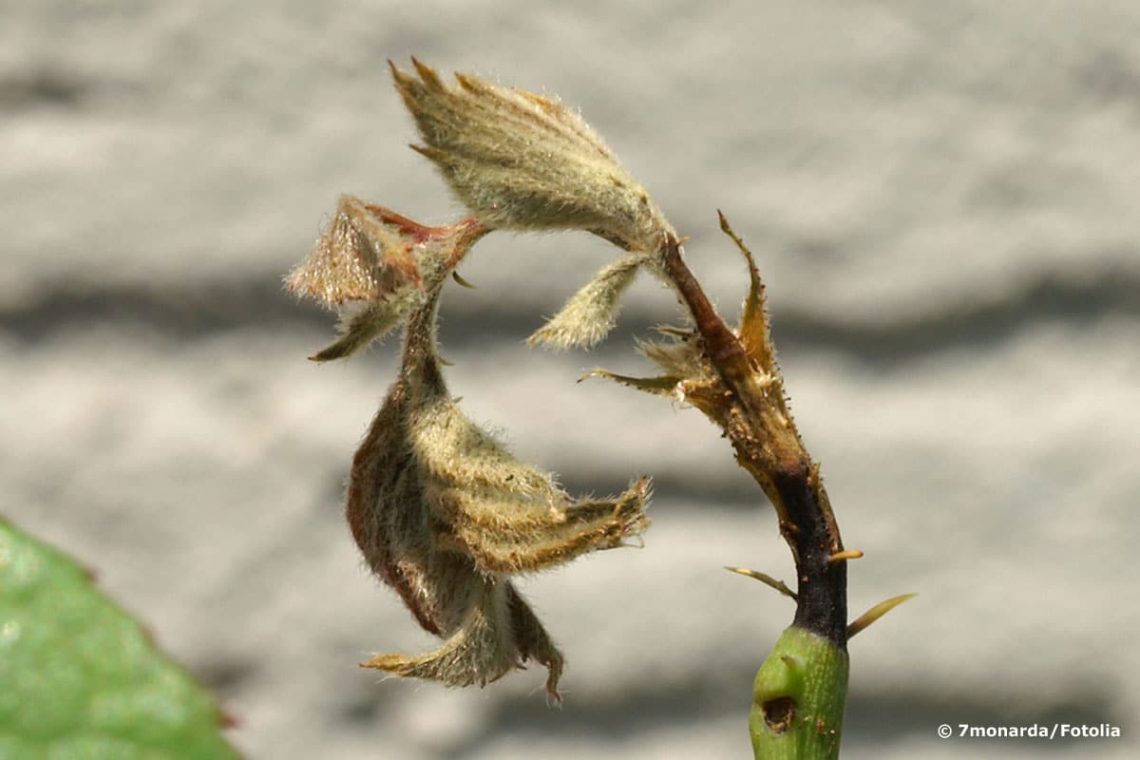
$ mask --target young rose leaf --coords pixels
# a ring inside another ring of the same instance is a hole
[[[341,337],[334,343],[308,358],[314,361],[323,362],[346,357],[375,341],[382,339],[402,323],[407,313],[416,304],[419,293],[413,288],[408,288],[386,300],[368,305],[354,312],[345,312],[338,323],[338,327]]]
[[[634,254],[625,256],[605,267],[588,283],[572,296],[560,311],[527,340],[531,346],[542,343],[557,349],[576,347],[588,348],[598,343],[613,329],[619,309],[619,299],[632,283],[640,267],[646,263],[647,257],[643,254]]]
[[[523,230],[581,229],[593,232],[628,250],[656,253],[671,227],[648,195],[582,118],[557,100],[517,89],[502,87],[467,74],[456,74],[457,86],[445,84],[434,70],[413,58],[415,76],[390,64],[396,86],[413,116],[426,145],[416,149],[434,162],[464,204],[488,227]]]

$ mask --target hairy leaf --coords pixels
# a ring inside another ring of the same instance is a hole
[[[422,626],[445,640],[439,649],[420,656],[382,655],[363,664],[402,675],[427,678],[458,686],[489,683],[531,658],[548,667],[547,690],[555,699],[563,658],[509,579],[511,575],[549,568],[591,551],[619,546],[645,529],[649,482],[641,479],[618,498],[596,501],[575,501],[554,483],[553,477],[513,458],[502,444],[464,416],[444,385],[434,340],[434,313],[438,289],[408,323],[401,371],[355,457],[349,488],[347,516],[358,545],[378,576],[396,589]]]
[[[577,347],[588,348],[598,343],[613,329],[619,308],[619,298],[632,283],[640,267],[646,263],[646,255],[635,254],[625,256],[602,269],[594,278],[571,297],[561,310],[529,338],[528,342],[532,345],[543,343],[558,349]]]
[[[347,356],[390,333],[425,302],[426,292],[436,287],[486,230],[469,218],[444,227],[427,227],[380,206],[369,204],[351,196],[342,196],[333,219],[321,236],[310,256],[290,273],[286,281],[288,288],[297,294],[314,299],[341,312],[341,339],[309,358],[318,361],[326,361]]]
[[[580,229],[595,232],[629,250],[654,253],[671,227],[648,195],[583,119],[557,100],[517,89],[502,87],[467,74],[456,74],[457,85],[445,84],[434,70],[414,59],[415,76],[391,66],[396,85],[413,116],[427,146],[416,148],[437,165],[460,199],[488,227],[525,230]]]

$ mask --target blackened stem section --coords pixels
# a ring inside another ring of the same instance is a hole
[[[707,360],[725,387],[715,408],[703,410],[723,429],[735,448],[738,462],[753,476],[772,502],[778,516],[781,533],[790,547],[795,561],[798,585],[795,625],[826,638],[841,649],[846,648],[846,560],[831,561],[843,547],[838,527],[817,469],[799,436],[784,399],[782,378],[771,357],[775,355],[769,340],[762,353],[767,359],[750,356],[734,332],[722,321],[683,259],[679,242],[670,234],[662,253],[663,268],[693,317]]]
[[[843,548],[826,492],[819,481],[817,468],[805,462],[805,468],[788,479],[781,473],[773,477],[775,490],[787,513],[792,530],[780,530],[794,552],[798,582],[797,606],[794,624],[822,636],[845,650],[847,637],[847,611],[846,607],[847,561],[843,560],[833,562],[830,558]]]

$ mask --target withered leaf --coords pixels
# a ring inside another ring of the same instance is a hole
[[[363,665],[407,676],[426,678],[457,686],[489,683],[531,658],[548,667],[547,691],[556,698],[563,657],[509,579],[514,574],[545,569],[594,550],[619,546],[649,525],[644,511],[649,494],[648,480],[638,480],[627,492],[612,500],[574,501],[547,475],[513,458],[499,442],[464,416],[444,385],[434,341],[434,310],[438,288],[409,321],[400,377],[390,391],[355,459],[350,481],[347,514],[355,539],[376,574],[396,589],[422,626],[445,640],[439,649],[419,656],[381,655]]]
[[[558,346],[593,345],[613,327],[619,299],[643,265],[655,270],[663,242],[676,236],[651,200],[580,117],[553,99],[493,85],[468,75],[457,75],[457,86],[445,85],[432,70],[415,60],[416,76],[392,68],[396,84],[428,145],[418,149],[435,162],[474,216],[443,227],[426,227],[384,208],[345,195],[309,258],[288,276],[289,289],[341,311],[341,339],[312,358],[322,361],[346,356],[404,324],[406,328],[401,368],[353,461],[346,511],[352,533],[373,571],[396,590],[421,626],[444,640],[436,650],[419,655],[381,654],[363,665],[389,672],[459,686],[489,683],[530,659],[548,668],[547,690],[555,699],[564,658],[511,581],[512,576],[548,568],[593,551],[621,546],[647,528],[648,479],[635,480],[625,492],[610,499],[573,499],[547,474],[516,460],[499,441],[465,417],[443,381],[435,336],[438,298],[448,276],[468,285],[454,270],[475,241],[492,229],[581,229],[596,233],[628,252],[575,294],[533,339]]]
[[[737,334],[750,358],[762,369],[768,373],[775,374],[775,354],[770,335],[770,327],[765,305],[764,288],[752,253],[733,229],[724,214],[718,210],[718,215],[721,229],[734,243],[745,259],[749,272],[749,290],[744,302]]]
[[[445,227],[430,227],[420,224],[387,209],[347,195],[340,198],[336,213],[318,240],[310,256],[290,273],[286,279],[287,287],[295,293],[318,301],[341,312],[341,339],[310,358],[325,361],[344,357],[383,337],[405,321],[412,311],[424,303],[426,291],[452,270],[456,263],[486,230],[469,218]]]
[[[679,386],[683,378],[675,376],[663,376],[648,378],[642,378],[623,375],[615,373],[602,369],[595,369],[583,376],[581,380],[596,377],[608,379],[623,385],[652,394],[675,398],[681,397]]]

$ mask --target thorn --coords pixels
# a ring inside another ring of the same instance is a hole
[[[864,553],[860,550],[852,550],[848,549],[836,553],[830,556],[828,560],[831,565],[841,561],[858,559],[863,557]]]
[[[457,271],[453,270],[451,274],[452,277],[456,283],[465,288],[472,289],[476,289],[476,286],[471,283],[460,275]]]
[[[449,367],[454,366],[453,362],[449,361],[441,356],[436,359],[442,366]]]
[[[794,671],[798,670],[800,666],[799,660],[794,656],[785,654],[780,656],[780,658],[788,669]]]
[[[759,571],[743,568],[729,566],[725,566],[725,569],[731,572],[755,579],[765,584],[784,595],[789,597],[794,600],[798,600],[797,594],[790,589],[784,582]]]
[[[875,605],[854,621],[847,626],[847,638],[849,639],[868,627],[894,608],[918,595],[915,592],[896,596],[888,599]]]

